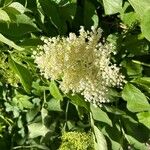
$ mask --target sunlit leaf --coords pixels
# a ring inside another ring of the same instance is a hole
[[[123,90],[122,95],[123,99],[127,101],[127,107],[130,111],[135,112],[145,111],[150,110],[150,106],[145,95],[137,88],[133,85],[129,83],[127,84],[126,84]]]
[[[4,11],[5,10],[0,9],[0,21],[10,21],[9,15]]]
[[[112,125],[112,123],[106,112],[102,111],[101,108],[97,107],[94,107],[91,103],[90,107],[93,117],[95,120],[104,122],[110,125],[111,127]]]
[[[122,0],[103,0],[103,2],[106,16],[107,15],[109,15],[117,13],[121,10],[122,6]]]
[[[44,104],[47,105],[47,109],[50,111],[62,111],[60,103],[61,102],[55,99],[51,99],[51,100]]]
[[[30,139],[31,138],[35,138],[39,136],[45,136],[48,131],[49,133],[49,130],[41,123],[33,123],[29,125],[28,124],[29,134]]]
[[[16,97],[13,98],[13,103],[21,109],[23,110],[25,108],[29,109],[33,108],[33,105],[30,101],[30,97],[29,97],[26,95],[17,94]]]
[[[139,15],[141,24],[141,28],[142,32],[146,39],[147,38],[150,42],[150,33],[149,29],[150,25],[150,18],[149,20],[150,12],[150,0],[129,0],[130,3],[135,10],[135,12]]]
[[[10,46],[11,47],[12,47],[17,50],[23,50],[25,49],[17,45],[12,41],[5,37],[0,33],[0,41]]]
[[[132,6],[135,10],[137,14],[141,17],[144,15],[146,10],[150,8],[150,0],[141,0],[143,1],[139,0],[128,0]]]
[[[150,8],[147,10],[146,10],[142,18],[141,23],[141,28],[142,32],[146,39],[148,39],[150,42],[150,29],[149,31],[150,27],[150,18],[149,20],[150,14]],[[149,4],[150,6],[150,3]]]
[[[27,93],[28,92],[29,94],[32,84],[32,77],[28,69],[26,68],[22,65],[18,63],[10,57],[9,58],[9,63],[12,70],[17,74],[20,79],[21,82],[23,86]]]
[[[106,140],[104,136],[100,130],[94,125],[94,131],[96,140],[94,144],[96,150],[107,150],[107,145]]]
[[[57,100],[63,100],[62,94],[60,93],[59,89],[56,84],[54,80],[53,79],[50,83],[50,92],[53,97]]]
[[[21,3],[18,2],[14,2],[10,4],[9,7],[14,8],[20,12],[20,13],[24,13],[26,9]]]
[[[144,143],[142,143],[137,140],[133,137],[131,136],[126,134],[126,138],[131,146],[132,147],[133,147],[139,150],[148,150],[146,144]]]
[[[149,128],[150,128],[150,111],[146,111],[148,112],[142,112],[137,114],[137,116],[139,120],[139,122],[143,124]]]

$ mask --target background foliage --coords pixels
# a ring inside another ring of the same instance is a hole
[[[150,0],[0,0],[0,149],[6,150],[15,149],[29,149],[34,150],[38,149],[49,150],[55,150],[59,148],[62,140],[61,135],[67,131],[85,132],[90,132],[94,139],[94,145],[97,150],[119,150],[123,149],[142,150],[148,150],[150,146],[149,136],[150,122],[150,58]],[[116,47],[116,55],[112,58],[112,62],[122,66],[122,71],[125,76],[127,82],[122,90],[112,89],[110,93],[113,103],[103,105],[102,108],[96,108],[84,101],[80,95],[70,96],[72,95],[65,95],[59,90],[57,82],[46,80],[40,75],[39,71],[34,63],[34,59],[31,57],[34,50],[39,45],[43,44],[40,38],[43,36],[51,37],[59,35],[67,36],[69,32],[73,32],[77,33],[81,25],[90,30],[91,26],[101,27],[103,31],[103,39],[114,43]]]

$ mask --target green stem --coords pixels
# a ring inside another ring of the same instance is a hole
[[[144,65],[142,66],[150,67],[150,64],[149,64],[135,60],[133,60],[131,61],[137,64]]]
[[[65,121],[64,128],[66,131],[66,127],[68,118],[68,113],[67,115],[69,106],[69,101],[67,101],[67,103],[65,113]]]
[[[23,149],[36,148],[44,150],[48,150],[48,148],[43,148],[38,146],[40,145],[32,145],[30,146],[19,146],[13,147],[13,150],[18,149]]]

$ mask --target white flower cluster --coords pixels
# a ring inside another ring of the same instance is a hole
[[[92,26],[91,31],[85,31],[83,27],[79,30],[79,36],[77,36],[73,33],[70,33],[68,38],[64,37],[42,38],[45,44],[42,46],[38,46],[41,52],[35,55],[35,62],[38,66],[38,67],[46,79],[50,78],[53,80],[60,80],[60,89],[65,93],[71,92],[73,93],[79,93],[83,95],[86,101],[88,101],[100,107],[101,103],[109,102],[109,99],[107,98],[108,92],[109,87],[119,86],[118,87],[122,86],[124,80],[124,76],[119,73],[119,68],[115,64],[111,64],[110,59],[110,55],[113,49],[111,44],[107,44],[103,45],[103,44],[99,42],[101,35],[101,30],[93,28]]]

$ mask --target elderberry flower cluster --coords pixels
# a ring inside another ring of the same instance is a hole
[[[83,26],[79,31],[79,36],[71,32],[68,37],[59,37],[61,36],[51,38],[47,38],[41,37],[45,44],[37,48],[41,51],[35,54],[35,62],[45,78],[55,80],[60,80],[60,89],[65,93],[72,92],[73,94],[78,93],[84,96],[85,100],[99,106],[103,103],[111,101],[108,98],[108,91],[109,87],[115,87],[113,86],[121,87],[124,80],[124,76],[119,73],[119,68],[114,64],[110,63],[110,58],[113,48],[112,44],[103,44],[99,42],[101,35],[101,29],[96,29],[92,26],[91,31],[85,31]]]

